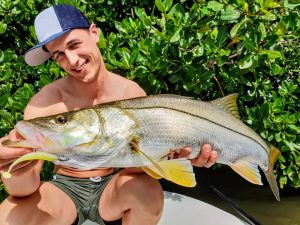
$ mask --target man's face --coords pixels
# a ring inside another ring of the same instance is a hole
[[[99,33],[95,25],[93,23],[89,29],[76,29],[72,30],[46,45],[47,48],[54,58],[58,63],[69,75],[86,83],[90,83],[94,81],[97,77],[100,71],[101,63],[101,54],[97,46],[99,39]]]

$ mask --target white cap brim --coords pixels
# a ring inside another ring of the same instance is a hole
[[[45,41],[41,43],[40,43],[27,51],[24,55],[25,61],[28,65],[32,66],[36,66],[41,64],[43,63],[51,57],[51,54],[43,49],[43,46],[56,39],[66,33],[70,31],[70,29],[68,29],[60,32],[50,37]]]
[[[39,65],[43,63],[51,57],[51,55],[50,53],[43,50],[41,45],[40,47],[36,47],[31,49],[27,52],[26,52],[24,56],[25,60],[26,63],[31,66],[35,66]]]

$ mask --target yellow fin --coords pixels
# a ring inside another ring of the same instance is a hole
[[[8,139],[5,140],[1,142],[3,143],[0,143],[4,146],[14,148],[30,148],[35,149],[39,147],[37,146],[36,146],[25,140],[13,141],[12,141]]]
[[[274,165],[277,160],[281,154],[280,150],[275,147],[274,146],[270,144],[270,148],[269,161],[271,166],[272,164],[272,169]]]
[[[134,150],[136,151],[145,157],[151,164],[150,166],[142,167],[141,168],[148,174],[153,177],[157,179],[164,178],[173,182],[180,185],[188,187],[194,187],[196,184],[195,178],[195,174],[193,172],[193,168],[190,161],[188,159],[184,158],[175,159],[171,160],[164,160],[156,162],[150,157],[147,154],[140,150],[137,144],[134,144]]]
[[[235,93],[226,96],[222,98],[219,98],[210,102],[215,105],[216,105],[220,108],[225,110],[231,114],[238,119],[240,119],[240,116],[238,110],[237,104],[236,102],[238,95],[239,94]]]
[[[138,148],[135,146],[136,147],[135,150],[137,154],[141,154],[145,158],[152,164],[151,166],[147,166],[141,167],[142,170],[152,177],[156,179],[160,179],[164,177],[166,175],[161,167],[150,157]]]
[[[252,183],[260,185],[262,185],[261,178],[261,176],[258,169],[258,165],[257,164],[245,161],[239,161],[235,163],[230,165],[231,168],[241,176],[245,179]]]
[[[272,145],[270,145],[269,163],[268,169],[265,173],[265,175],[273,193],[277,200],[280,201],[279,189],[277,183],[276,179],[273,172],[273,167],[275,163],[279,157],[281,153],[280,152],[277,148]]]
[[[13,162],[10,166],[7,172],[3,172],[2,175],[3,177],[8,179],[11,177],[11,173],[10,172],[15,165],[24,161],[35,160],[45,160],[53,162],[57,160],[58,158],[56,155],[44,152],[31,152],[33,153],[29,153],[25,155],[24,155]]]
[[[160,179],[163,178],[162,175],[161,175],[155,171],[154,171],[152,167],[152,169],[148,167],[141,167],[142,170],[152,177],[156,179]]]
[[[157,162],[158,165],[165,171],[166,175],[165,179],[169,180],[177,184],[187,187],[192,187],[196,186],[195,174],[194,174],[192,165],[190,161],[191,160],[189,160],[185,158],[180,158],[176,159],[170,160],[165,160]]]

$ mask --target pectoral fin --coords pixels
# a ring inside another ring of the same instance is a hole
[[[135,153],[143,156],[150,164],[149,166],[141,167],[147,174],[157,179],[164,178],[173,182],[180,185],[188,187],[194,187],[196,184],[195,178],[195,174],[193,172],[193,168],[190,161],[188,159],[184,158],[180,158],[171,160],[167,160],[155,161],[149,156],[140,149],[138,145],[138,141],[134,140],[131,144],[132,150],[137,152]]]
[[[164,177],[163,176],[157,172],[158,171],[154,168],[156,167],[142,167],[140,168],[150,176],[156,179],[160,179]]]
[[[35,160],[45,160],[53,162],[57,160],[58,158],[56,155],[44,152],[31,152],[33,153],[29,153],[25,155],[24,155],[13,162],[10,166],[7,172],[3,172],[2,175],[3,177],[7,179],[11,178],[11,174],[10,172],[15,165],[24,161]]]
[[[241,176],[250,182],[255,184],[262,185],[261,178],[261,176],[258,169],[258,165],[257,164],[245,161],[239,161],[235,163],[230,165],[231,168]]]

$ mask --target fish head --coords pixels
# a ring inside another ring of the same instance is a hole
[[[29,120],[18,121],[15,127],[20,134],[30,143],[34,146],[43,150],[50,153],[59,153],[57,154],[66,153],[71,153],[72,149],[77,146],[87,144],[94,141],[93,140],[101,135],[101,128],[99,119],[97,113],[92,109],[85,109],[69,112],[68,112],[50,116],[37,118]]]

